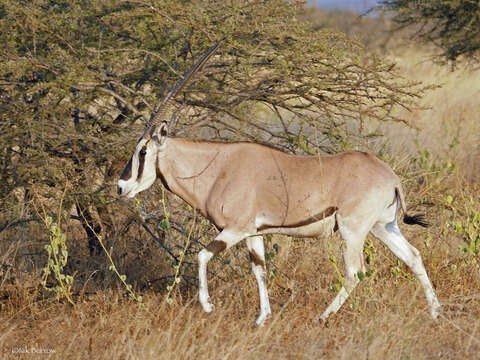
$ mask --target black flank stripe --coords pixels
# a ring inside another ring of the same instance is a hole
[[[303,221],[301,221],[297,223],[292,224],[270,225],[264,225],[260,226],[257,230],[262,231],[273,227],[292,228],[300,227],[309,225],[322,220],[328,217],[333,215],[338,209],[339,208],[335,206],[331,206],[322,212]]]

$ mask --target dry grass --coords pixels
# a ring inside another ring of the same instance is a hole
[[[270,270],[278,266],[279,272],[269,283],[273,316],[263,328],[252,328],[258,309],[258,297],[253,275],[249,274],[246,257],[240,253],[235,264],[237,272],[233,273],[216,261],[211,268],[223,277],[232,278],[228,283],[216,278],[209,283],[216,310],[207,316],[196,301],[196,291],[191,288],[175,294],[174,305],[169,305],[164,301],[165,291],[144,291],[143,307],[127,299],[124,290],[111,285],[94,293],[78,293],[75,307],[49,300],[39,284],[40,280],[35,271],[15,273],[14,281],[3,281],[1,293],[0,350],[3,358],[19,358],[19,352],[39,350],[56,352],[41,357],[72,358],[192,359],[227,359],[274,358],[296,359],[341,358],[460,359],[475,358],[480,350],[478,335],[480,323],[480,272],[475,260],[468,264],[458,250],[459,238],[454,234],[443,234],[444,224],[451,216],[450,211],[434,206],[428,213],[432,227],[427,231],[417,227],[403,227],[406,237],[422,252],[426,267],[445,310],[438,321],[431,320],[423,293],[418,283],[405,266],[400,264],[388,250],[375,241],[371,241],[375,255],[369,268],[376,270],[375,276],[364,279],[340,312],[325,323],[318,324],[315,320],[335,294],[329,288],[337,281],[334,269],[328,260],[328,254],[340,255],[340,242],[338,236],[325,240],[296,240],[276,238],[281,249],[269,266]],[[4,250],[3,264],[13,262],[22,250]],[[465,193],[475,193],[479,188],[464,188]],[[25,263],[18,268],[27,268],[27,257],[23,257]],[[29,354],[20,355],[28,359]],[[95,271],[93,264],[89,271]]]
[[[480,278],[476,265],[461,266],[450,245],[437,238],[426,247],[422,240],[426,236],[422,229],[410,229],[407,234],[414,244],[422,250],[427,268],[444,308],[443,316],[437,321],[430,320],[422,289],[403,265],[399,276],[390,271],[398,263],[387,250],[377,244],[376,276],[362,281],[355,294],[338,314],[324,324],[319,324],[314,320],[334,295],[329,289],[330,283],[335,280],[334,272],[325,255],[328,251],[327,241],[294,241],[288,246],[282,246],[277,262],[282,272],[269,285],[274,316],[261,328],[251,328],[258,311],[258,296],[252,275],[226,283],[219,280],[211,281],[212,295],[217,309],[210,315],[203,314],[194,293],[177,294],[174,305],[168,305],[164,300],[164,293],[145,293],[142,307],[126,299],[121,290],[103,291],[78,297],[76,307],[43,299],[38,280],[30,275],[2,289],[2,309],[0,325],[0,348],[3,358],[18,358],[17,350],[34,348],[55,351],[53,357],[75,359],[93,358],[182,359],[244,359],[257,358],[316,359],[320,358],[351,359],[385,358],[418,359],[433,358],[454,359],[475,358],[480,350],[478,335],[480,323]],[[338,256],[338,238],[332,238],[330,247]],[[452,267],[453,263],[459,265],[455,271]]]
[[[234,271],[217,261],[210,269],[229,281],[213,278],[209,285],[216,308],[211,315],[204,314],[197,301],[197,294],[194,286],[185,286],[174,292],[174,304],[168,305],[164,300],[166,292],[163,282],[158,283],[154,290],[143,290],[143,306],[128,299],[116,278],[108,274],[105,257],[89,258],[74,231],[70,237],[70,270],[76,273],[76,307],[50,300],[39,284],[44,258],[41,230],[31,225],[2,233],[0,241],[0,358],[27,358],[192,359],[319,359],[456,359],[477,358],[480,351],[480,275],[479,258],[459,251],[464,234],[453,231],[454,224],[471,212],[479,212],[480,134],[479,70],[453,72],[424,61],[425,53],[412,48],[393,53],[404,75],[412,79],[445,85],[424,98],[424,102],[431,110],[406,114],[407,118],[421,129],[418,134],[396,126],[389,127],[389,140],[392,145],[392,166],[405,177],[409,207],[419,211],[425,209],[432,226],[427,230],[403,226],[406,237],[421,251],[427,270],[443,306],[443,314],[437,322],[430,319],[425,298],[419,284],[405,266],[401,264],[378,241],[370,239],[375,260],[370,266],[376,275],[364,279],[342,309],[325,323],[318,324],[315,320],[335,295],[331,288],[338,280],[328,258],[330,251],[340,259],[340,240],[336,237],[326,240],[296,240],[275,238],[281,249],[269,265],[270,271],[278,267],[278,274],[268,282],[273,315],[263,328],[251,328],[258,311],[258,295],[254,278],[249,271],[244,249],[236,250]],[[173,272],[164,262],[161,251],[144,246],[139,233],[134,239],[115,244],[119,253],[114,259],[128,276],[129,281],[139,284],[146,278],[154,279]],[[427,162],[445,163],[447,170],[434,170],[426,165],[411,164],[418,148],[428,148],[432,156]],[[469,185],[454,174],[448,173],[448,162],[456,163],[459,173],[468,179]],[[450,207],[446,202],[447,194],[454,199]],[[54,353],[32,355],[34,350]]]

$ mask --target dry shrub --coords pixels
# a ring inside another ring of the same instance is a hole
[[[104,254],[90,255],[82,228],[73,221],[66,225],[69,261],[64,271],[74,277],[73,292],[75,307],[52,300],[40,285],[47,256],[45,250],[46,236],[42,225],[28,221],[0,232],[0,358],[29,358],[32,352],[44,351],[42,356],[55,358],[216,359],[284,358],[289,359],[365,359],[369,358],[460,359],[477,357],[480,350],[478,335],[480,323],[480,272],[478,250],[478,232],[480,224],[478,121],[478,72],[454,72],[423,61],[424,52],[414,48],[393,54],[405,77],[446,84],[424,98],[424,105],[431,107],[428,111],[400,114],[421,129],[416,133],[396,125],[388,128],[387,151],[382,150],[382,156],[404,180],[409,209],[425,212],[431,225],[429,229],[401,226],[406,238],[421,251],[425,266],[443,306],[443,313],[438,321],[431,320],[423,293],[413,274],[373,237],[367,239],[366,255],[370,272],[339,312],[325,323],[315,322],[316,318],[333,298],[339,281],[329,255],[341,259],[340,238],[336,235],[328,239],[293,239],[276,236],[267,241],[269,285],[273,315],[263,328],[252,328],[258,310],[258,291],[243,244],[214,259],[209,266],[210,291],[216,309],[207,316],[197,302],[195,252],[213,237],[214,230],[204,221],[195,226],[193,246],[187,254],[187,264],[182,269],[183,280],[172,292],[172,305],[165,301],[166,287],[172,283],[172,258],[140,226],[129,226],[139,217],[124,209],[116,216],[117,224],[128,224],[114,231],[123,235],[106,239],[107,248],[121,273],[143,299],[140,304],[128,298],[117,277],[112,274]],[[173,220],[188,228],[192,218],[191,210],[169,198],[167,204]],[[159,206],[160,190],[155,188],[150,191],[151,202],[142,197],[137,210],[147,215]],[[173,230],[163,239],[177,254],[183,250],[182,233]],[[158,235],[163,232],[146,218],[145,223]]]

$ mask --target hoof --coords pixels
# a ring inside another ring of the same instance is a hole
[[[327,320],[330,314],[331,313],[324,312],[324,313],[316,318],[316,321],[319,323],[325,323]]]
[[[211,302],[207,301],[208,302],[201,302],[203,309],[206,313],[211,313],[213,311],[214,307],[214,306]]]
[[[430,313],[431,317],[435,320],[437,320],[442,308],[440,304],[437,304],[437,305],[433,307],[430,309]]]
[[[268,318],[270,314],[265,314],[267,315],[260,315],[253,324],[253,327],[263,327],[265,324],[266,319]]]

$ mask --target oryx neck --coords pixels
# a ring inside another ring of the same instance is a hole
[[[193,207],[203,212],[208,191],[213,184],[220,167],[223,162],[219,161],[223,153],[226,144],[203,141],[198,141],[180,138],[168,138],[165,151],[160,153],[158,161],[161,174],[172,191],[178,195]]]

